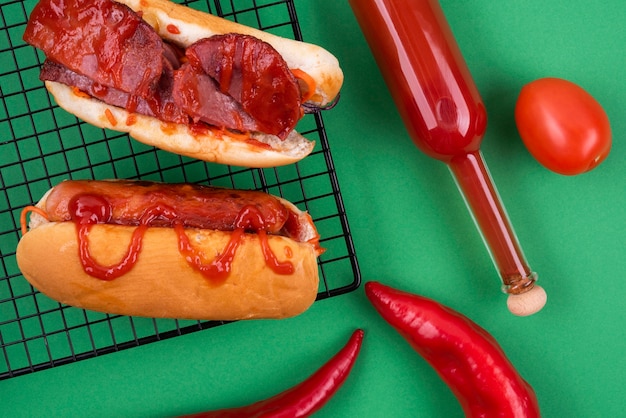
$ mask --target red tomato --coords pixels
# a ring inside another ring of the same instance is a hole
[[[515,119],[519,133],[528,150],[537,161],[550,170],[565,175],[575,175],[591,170],[603,161],[611,151],[611,130],[608,118],[600,104],[586,91],[574,83],[559,78],[542,78],[525,85],[520,92],[515,109]]]

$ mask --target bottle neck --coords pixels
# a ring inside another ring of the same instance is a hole
[[[535,281],[535,275],[531,270],[526,260],[504,207],[489,173],[481,152],[477,151],[455,157],[448,162],[448,166],[462,194],[502,280],[503,290],[507,293],[521,293]]]

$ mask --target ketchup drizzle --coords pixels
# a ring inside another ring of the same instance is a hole
[[[142,246],[142,240],[148,226],[144,225],[139,227],[133,232],[127,252],[119,263],[108,266],[104,266],[97,262],[92,256],[89,247],[89,242],[88,237],[92,226],[96,224],[109,222],[111,218],[112,208],[110,204],[104,197],[93,195],[77,195],[69,203],[69,208],[72,219],[77,224],[77,234],[79,246],[79,255],[84,271],[91,276],[104,280],[112,280],[121,276],[128,272],[135,264]]]
[[[178,238],[178,250],[190,266],[212,281],[218,283],[225,281],[232,270],[232,264],[237,251],[245,236],[246,230],[257,233],[266,265],[276,273],[285,275],[294,273],[294,266],[290,261],[280,262],[270,247],[264,219],[259,209],[252,205],[247,205],[242,208],[235,221],[235,227],[225,248],[211,262],[207,262],[205,254],[193,247],[182,223],[176,221],[176,210],[166,205],[157,204],[146,209],[139,219],[137,228],[133,231],[127,251],[119,263],[105,266],[97,262],[91,254],[89,247],[89,235],[92,225],[116,222],[111,219],[113,210],[109,201],[103,196],[88,194],[81,194],[72,198],[69,203],[70,219],[76,223],[80,260],[84,271],[91,276],[107,281],[115,279],[129,272],[136,263],[142,248],[143,238],[148,228],[156,220],[165,220],[170,222]],[[286,251],[287,256],[294,253]]]
[[[229,241],[224,250],[209,263],[205,262],[205,255],[193,248],[189,239],[184,230],[183,226],[178,223],[174,223],[174,228],[178,236],[180,253],[184,256],[190,266],[201,272],[204,276],[214,281],[225,281],[232,269],[232,263],[238,248],[245,236],[245,231],[253,231],[257,233],[266,265],[276,273],[285,275],[294,273],[294,266],[290,261],[280,262],[270,247],[265,229],[265,224],[261,212],[252,205],[246,205],[241,210],[235,222],[235,229],[232,233]]]
[[[205,255],[201,252],[194,249],[182,225],[176,223],[173,228],[177,234],[179,242],[179,251],[185,258],[189,265],[200,272],[206,277],[214,282],[223,282],[228,276],[231,271],[234,257],[244,235],[244,229],[237,229],[233,231],[228,243],[222,252],[216,256],[212,262],[208,263],[205,262]]]
[[[294,273],[294,267],[292,263],[288,261],[284,262],[280,262],[269,246],[269,244],[266,231],[262,230],[258,232],[259,238],[266,265],[272,269],[275,273],[283,275],[288,275]]]
[[[77,230],[79,245],[79,255],[85,272],[90,275],[99,279],[107,281],[113,280],[125,274],[132,269],[136,262],[142,247],[142,242],[147,226],[141,225],[134,230],[131,239],[127,252],[119,263],[108,266],[104,266],[94,260],[89,249],[89,244],[88,237],[91,227],[95,224],[78,224]]]

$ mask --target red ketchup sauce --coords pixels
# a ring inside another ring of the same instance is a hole
[[[142,245],[142,241],[146,227],[142,226],[138,228],[134,231],[127,251],[120,262],[111,266],[103,266],[94,260],[89,249],[89,242],[88,238],[91,227],[96,224],[106,223],[111,219],[112,208],[108,201],[100,196],[92,195],[80,195],[73,199],[69,203],[69,210],[73,220],[76,224],[79,247],[79,256],[85,272],[90,275],[103,280],[112,280],[127,273],[135,264]]]
[[[233,33],[211,36],[198,40],[186,48],[163,40],[152,26],[142,19],[142,13],[112,0],[40,0],[30,15],[23,39],[43,52],[48,63],[54,63],[56,70],[44,72],[45,80],[60,82],[77,87],[85,93],[113,106],[123,107],[129,112],[154,117],[162,121],[188,125],[191,121],[210,125],[212,129],[225,129],[238,132],[262,132],[286,139],[303,115],[300,86],[282,56],[269,44],[253,36]],[[165,31],[173,35],[181,34],[182,27],[170,23],[165,25]]]
[[[235,223],[236,228],[232,233],[229,242],[221,253],[210,262],[206,262],[204,254],[194,249],[181,224],[174,223],[174,228],[178,236],[180,252],[191,266],[209,278],[215,281],[224,281],[231,272],[232,264],[238,248],[245,238],[245,231],[253,231],[257,233],[266,264],[277,274],[292,274],[294,270],[293,264],[289,262],[279,262],[269,245],[263,219],[258,209],[251,205],[247,205],[240,212]]]
[[[109,0],[65,0],[63,1],[41,1],[34,7],[24,34],[24,40],[45,52],[47,58],[60,63],[76,72],[87,76],[94,81],[103,85],[113,86],[128,93],[145,95],[153,84],[157,82],[162,70],[162,59],[159,53],[162,47],[162,41],[152,28],[126,6]],[[133,71],[136,67],[150,69],[144,73]]]
[[[518,280],[534,276],[525,260],[479,149],[487,124],[486,109],[441,8],[437,0],[349,0],[351,6],[375,58],[408,132],[415,145],[427,155],[448,165],[472,213],[504,284],[505,292],[518,292]],[[526,286],[529,280],[522,280]]]
[[[135,265],[142,248],[143,236],[152,223],[158,220],[160,226],[165,221],[169,222],[177,236],[179,251],[191,267],[202,273],[205,277],[216,283],[225,281],[232,270],[232,263],[239,247],[245,238],[248,231],[258,234],[261,249],[267,266],[278,274],[293,274],[294,265],[288,261],[280,262],[269,246],[265,222],[259,210],[252,205],[245,205],[238,215],[229,242],[221,252],[210,263],[202,252],[194,248],[181,223],[176,221],[177,215],[176,210],[166,205],[155,204],[147,209],[142,215],[133,233],[126,253],[118,263],[106,266],[100,264],[92,256],[89,247],[89,233],[93,225],[111,223],[113,209],[109,201],[103,196],[91,194],[79,194],[70,200],[68,207],[72,221],[76,222],[80,261],[86,273],[101,280],[113,280],[129,272]],[[284,252],[289,257],[290,251]]]
[[[179,34],[181,33],[179,29],[176,25],[172,24],[168,24],[166,27],[167,31],[170,33],[175,34]]]

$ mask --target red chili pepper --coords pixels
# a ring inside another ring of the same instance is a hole
[[[343,348],[325,364],[307,379],[299,384],[274,396],[247,406],[230,409],[225,409],[184,416],[188,418],[250,418],[254,417],[261,418],[287,418],[308,417],[320,409],[336,392],[347,378],[355,362],[360,350],[364,333],[362,329],[357,329]]]
[[[405,292],[374,282],[367,282],[365,286],[366,295],[382,317],[403,336],[418,353],[432,366],[451,389],[459,401],[467,417],[500,418],[534,418],[540,416],[538,403],[533,389],[517,372],[494,337],[481,327],[461,314],[428,298]]]

